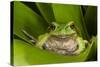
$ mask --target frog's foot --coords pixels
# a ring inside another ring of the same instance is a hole
[[[90,43],[86,40],[84,40],[85,45],[86,49],[88,47],[88,43]]]
[[[23,28],[22,31],[26,37],[28,37],[33,44],[35,44],[37,40],[25,30]]]
[[[34,40],[29,40],[34,44],[36,44],[36,41]]]

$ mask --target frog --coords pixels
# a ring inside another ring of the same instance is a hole
[[[72,55],[70,56],[74,55],[78,55],[85,50],[87,42],[87,41],[82,38],[79,32],[80,32],[78,28],[75,24],[74,21],[69,21],[71,22],[59,24],[55,22],[52,22],[53,27],[52,28],[54,29],[52,29],[48,32],[40,35],[37,40],[32,36],[24,30],[23,29],[23,33],[29,37],[30,37],[32,42],[35,43],[35,46],[41,49],[50,51],[54,52],[58,54],[65,55]]]

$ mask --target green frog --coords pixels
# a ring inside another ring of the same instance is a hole
[[[23,30],[24,34],[30,37],[32,42],[34,42],[36,47],[40,48],[40,49],[52,51],[58,54],[65,55],[77,55],[84,51],[86,47],[85,47],[87,43],[87,41],[82,38],[79,34],[79,29],[75,25],[73,21],[71,21],[66,24],[57,24],[56,22],[52,22],[52,24],[54,28],[51,30],[50,31],[50,32],[40,35],[37,40],[32,36],[28,34],[25,30]]]

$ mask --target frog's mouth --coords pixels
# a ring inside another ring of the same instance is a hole
[[[69,36],[65,35],[54,35],[50,36],[43,47],[48,50],[53,51],[60,54],[67,55],[72,55],[74,51],[76,51],[78,49],[78,45],[77,41],[73,38]]]

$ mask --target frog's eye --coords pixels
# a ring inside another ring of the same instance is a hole
[[[73,25],[70,25],[70,26],[73,30],[75,27],[74,23]]]
[[[52,24],[50,24],[48,28],[48,31],[55,30],[56,26]]]
[[[51,26],[51,30],[55,30],[56,26],[52,24]]]
[[[58,29],[60,25],[55,22],[53,22],[49,25],[48,30],[51,31],[52,30],[53,31],[57,29],[57,27]]]
[[[64,27],[68,28],[66,27],[71,27],[73,29],[75,26],[74,21],[71,21]]]
[[[78,33],[76,34],[80,34],[80,31],[78,27],[76,26],[78,25],[75,25],[74,21],[70,21],[67,25],[66,27],[70,27],[72,29]]]

